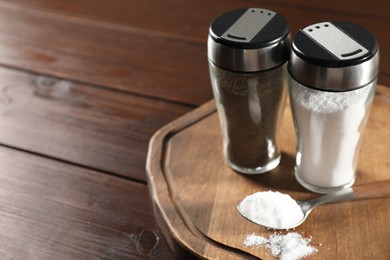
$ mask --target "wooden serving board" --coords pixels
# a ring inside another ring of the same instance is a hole
[[[247,235],[254,233],[267,237],[275,232],[249,222],[240,216],[236,208],[237,203],[246,196],[258,191],[272,190],[286,193],[297,199],[308,199],[318,196],[302,188],[295,179],[293,174],[295,145],[292,118],[289,106],[287,106],[284,120],[282,144],[282,160],[280,165],[270,172],[260,175],[243,175],[235,172],[225,165],[222,156],[222,139],[214,101],[210,101],[201,107],[172,122],[157,132],[151,140],[147,162],[147,174],[151,196],[153,200],[156,218],[173,250],[184,250],[204,259],[246,259],[250,258],[275,259],[265,247],[246,247],[243,242]],[[348,202],[324,205],[314,210],[304,224],[293,230],[305,236],[312,236],[312,243],[319,251],[309,259],[390,259],[390,198],[376,200]],[[373,105],[361,148],[357,177],[355,186],[390,179],[390,88],[378,86]]]

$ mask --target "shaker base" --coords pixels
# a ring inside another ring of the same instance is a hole
[[[261,174],[269,171],[275,168],[279,165],[281,159],[281,155],[279,155],[279,156],[264,166],[262,166],[254,168],[249,168],[241,167],[233,163],[226,158],[225,159],[227,165],[234,170],[241,173],[246,174]]]
[[[336,192],[352,187],[355,181],[355,178],[351,179],[353,180],[351,181],[346,184],[340,186],[332,187],[321,187],[310,184],[303,180],[299,177],[297,171],[295,171],[295,177],[299,184],[308,190],[309,190],[313,192],[323,194],[327,194]]]

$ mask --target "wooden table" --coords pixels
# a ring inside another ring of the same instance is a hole
[[[146,181],[145,165],[149,139],[161,127],[212,98],[207,65],[206,44],[209,22],[218,15],[232,9],[244,7],[259,7],[271,9],[286,16],[294,33],[300,28],[312,23],[325,20],[342,20],[360,24],[373,32],[379,41],[381,50],[380,84],[390,86],[390,2],[377,0],[317,1],[289,0],[267,1],[221,0],[209,1],[189,0],[185,1],[81,0],[56,1],[50,0],[5,0],[0,2],[0,228],[0,259],[171,259],[179,256],[177,251],[171,251],[155,219]]]

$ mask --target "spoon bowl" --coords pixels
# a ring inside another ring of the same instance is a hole
[[[252,222],[263,226],[272,229],[291,229],[297,227],[303,223],[314,208],[320,205],[330,203],[352,200],[374,199],[390,197],[390,180],[361,186],[358,186],[333,193],[317,197],[311,200],[305,201],[296,201],[302,213],[300,218],[286,224],[282,224],[273,222],[264,222],[260,221],[248,214],[248,211],[243,210],[241,206],[245,200],[245,199],[240,202],[237,207],[240,214],[245,218]],[[278,214],[277,208],[272,210],[271,214]],[[268,203],[272,204],[272,201]],[[279,216],[273,216],[276,218]]]

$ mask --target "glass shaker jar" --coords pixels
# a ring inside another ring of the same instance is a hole
[[[320,193],[329,193],[341,190],[352,186],[355,180],[360,144],[375,92],[376,81],[378,73],[379,55],[379,48],[375,38],[369,31],[357,25],[341,22],[322,22],[308,26],[297,33],[293,40],[289,68],[289,86],[290,98],[297,140],[295,175],[299,183],[309,190]]]
[[[249,174],[262,173],[274,168],[280,163],[281,153],[277,141],[283,116],[287,91],[287,62],[291,43],[289,29],[286,19],[281,15],[269,10],[257,8],[249,8],[230,11],[215,19],[210,25],[208,41],[208,56],[211,81],[220,121],[223,137],[223,151],[226,164],[236,171]]]

